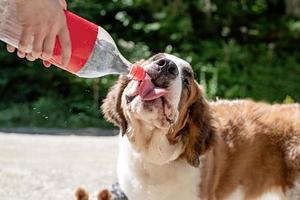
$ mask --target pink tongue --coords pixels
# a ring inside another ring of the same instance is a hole
[[[135,82],[132,88],[129,92],[129,93],[131,96],[135,96],[139,95],[143,101],[144,100],[147,101],[154,100],[160,97],[165,95],[167,92],[166,90],[162,88],[156,87],[154,85],[151,81],[150,77],[146,76],[146,78],[142,81],[135,81]]]
[[[165,89],[157,87],[155,87],[151,81],[151,80],[146,78],[145,80],[141,82],[141,84],[139,88],[139,93],[140,97],[144,100],[153,100],[158,98],[166,94],[168,92]]]

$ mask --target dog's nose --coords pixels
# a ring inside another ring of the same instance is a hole
[[[161,74],[173,77],[174,78],[176,78],[177,77],[179,73],[177,65],[172,61],[166,58],[164,58],[160,60],[155,64],[157,64],[156,69]]]

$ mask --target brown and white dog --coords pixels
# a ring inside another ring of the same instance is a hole
[[[300,200],[300,104],[282,105],[272,105],[244,100],[208,102],[204,97],[202,89],[193,78],[193,72],[191,66],[185,61],[169,54],[158,54],[141,63],[151,80],[143,84],[129,80],[125,77],[121,77],[116,85],[112,88],[104,102],[102,108],[106,118],[121,129],[117,170],[120,186],[130,200],[192,200],[205,199],[209,200],[222,199],[234,200],[253,199],[274,200],[285,199]]]

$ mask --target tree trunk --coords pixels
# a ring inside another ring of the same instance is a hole
[[[204,0],[205,7],[205,11],[207,15],[209,20],[211,19],[212,11],[212,4],[211,0]]]
[[[300,0],[285,0],[286,8],[286,13],[289,15],[297,17],[300,17]]]

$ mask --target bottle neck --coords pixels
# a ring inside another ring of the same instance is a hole
[[[109,33],[104,29],[100,26],[99,25],[98,39],[104,40],[112,44],[115,48],[118,53],[119,56],[122,61],[125,65],[130,66],[131,64],[119,51],[115,42]]]
[[[78,76],[88,78],[93,78],[111,74],[128,74],[131,63],[122,56],[119,51],[117,47],[113,41],[109,41],[104,37],[102,37],[100,30],[99,30],[97,40],[96,40],[94,48],[90,57],[87,62],[82,69],[77,74]],[[101,27],[98,28],[100,29]]]

